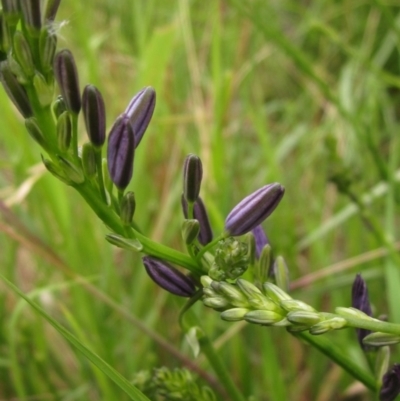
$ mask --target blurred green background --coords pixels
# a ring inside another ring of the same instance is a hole
[[[367,280],[376,316],[387,313],[390,321],[400,323],[400,268],[365,219],[370,217],[388,241],[396,242],[399,210],[399,76],[400,11],[398,2],[379,0],[270,0],[160,1],[152,0],[62,0],[54,29],[59,33],[59,47],[72,49],[78,66],[81,87],[92,82],[104,93],[109,128],[133,95],[144,86],[152,85],[158,94],[154,118],[136,154],[133,180],[130,186],[137,198],[136,221],[148,236],[181,250],[181,214],[182,162],[188,153],[197,153],[203,161],[204,177],[201,194],[207,205],[215,234],[221,231],[226,214],[240,199],[266,183],[279,182],[287,188],[282,203],[264,225],[274,252],[285,257],[296,297],[326,312],[338,306],[350,306],[351,285],[357,271]],[[57,181],[41,166],[40,149],[27,134],[21,118],[1,89],[0,182],[0,226],[1,266],[6,275],[87,345],[131,381],[138,371],[162,366],[179,367],[192,360],[204,372],[213,373],[203,358],[194,358],[180,330],[177,320],[183,301],[163,292],[147,277],[138,255],[114,248],[103,239],[107,231],[74,190]],[[221,322],[217,313],[199,304],[195,307],[207,333],[215,341],[232,376],[245,395],[261,401],[278,400],[373,400],[372,396],[344,372],[319,353],[279,329]],[[74,349],[27,306],[2,285],[0,309],[0,400],[127,400],[127,396]],[[352,357],[367,366],[352,329],[332,333],[328,336]],[[150,336],[137,321],[160,335],[181,357]],[[350,195],[361,198],[365,208],[362,219]],[[87,141],[81,119],[81,143]],[[75,274],[87,279],[90,285],[82,284]],[[400,361],[395,347],[391,361]]]

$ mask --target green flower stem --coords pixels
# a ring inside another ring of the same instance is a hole
[[[222,361],[219,355],[215,349],[212,343],[208,337],[200,327],[200,323],[199,320],[193,311],[188,311],[190,312],[186,314],[190,320],[192,325],[198,328],[197,333],[197,337],[202,351],[207,358],[210,364],[213,368],[220,382],[224,387],[226,389],[227,393],[232,401],[246,401],[245,397],[241,393],[233,381],[228,371]]]
[[[143,246],[143,252],[147,254],[179,265],[197,274],[202,274],[203,272],[200,266],[191,258],[187,255],[161,244],[157,243],[135,230],[132,229],[127,232],[130,233],[130,238],[137,238]],[[95,191],[85,183],[73,187],[80,193],[96,214],[112,231],[124,237],[128,236],[118,215],[104,203],[98,195],[97,191]]]
[[[362,383],[373,392],[377,391],[379,387],[379,383],[375,379],[372,374],[367,372],[355,363],[353,359],[344,354],[341,349],[333,344],[328,338],[319,336],[314,336],[307,332],[299,332],[295,333],[291,333],[296,337],[299,337],[317,349],[341,367],[351,375]]]

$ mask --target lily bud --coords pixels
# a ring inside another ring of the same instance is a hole
[[[14,26],[17,24],[19,17],[19,11],[18,0],[3,0],[1,1],[2,9],[3,13],[8,25],[10,25]]]
[[[82,99],[82,106],[87,133],[92,144],[96,147],[100,147],[104,144],[105,140],[106,117],[104,100],[99,90],[93,85],[87,85],[84,89]]]
[[[321,320],[321,316],[317,313],[308,311],[301,310],[297,311],[289,312],[286,316],[286,317],[291,323],[296,324],[305,325],[309,326],[314,325],[320,322]]]
[[[43,73],[47,74],[52,71],[57,44],[57,37],[55,34],[51,34],[47,29],[42,29],[40,34],[39,43],[39,50],[40,62]]]
[[[13,48],[15,57],[21,68],[24,74],[28,77],[32,77],[35,72],[35,67],[32,56],[31,50],[29,44],[24,35],[21,31],[16,31],[14,35],[13,42]]]
[[[303,311],[312,312],[316,312],[316,310],[311,306],[302,301],[293,299],[288,299],[280,301],[280,305],[284,310],[288,312]]]
[[[395,400],[398,394],[400,394],[400,364],[396,364],[383,376],[382,385],[379,395],[379,401],[391,401]]]
[[[227,321],[239,321],[243,320],[246,315],[251,310],[244,308],[233,308],[225,311],[220,314],[221,319]]]
[[[381,332],[374,332],[364,337],[363,342],[366,345],[374,347],[378,347],[397,344],[400,342],[400,335],[393,334]]]
[[[96,155],[96,151],[91,143],[85,143],[82,148],[82,165],[85,176],[89,178],[93,178],[96,176],[97,170]]]
[[[55,17],[59,7],[61,0],[48,0],[46,4],[46,8],[44,12],[44,20],[47,21],[51,22],[54,21]]]
[[[120,248],[136,252],[140,252],[143,250],[143,246],[138,239],[134,238],[135,239],[128,239],[117,234],[107,234],[105,238],[108,242]]]
[[[208,307],[219,310],[222,309],[229,307],[230,305],[229,301],[227,300],[223,297],[217,296],[213,296],[215,297],[211,297],[203,298],[203,304]]]
[[[121,220],[124,225],[129,226],[132,222],[135,210],[136,204],[134,193],[130,191],[125,194],[124,195],[121,201],[120,212],[120,216]]]
[[[278,205],[284,193],[284,189],[279,183],[275,183],[264,186],[242,200],[238,205],[234,207],[225,220],[225,228],[226,232],[233,236],[239,236],[247,233],[262,223],[274,210]]]
[[[14,74],[13,74],[11,70],[8,62],[4,61],[0,63],[0,78],[3,86],[6,92],[11,100],[23,116],[24,118],[28,118],[33,116],[33,111],[26,92],[22,85],[18,81]]]
[[[107,161],[108,169],[110,177],[115,185],[121,190],[125,189],[128,185],[132,177],[133,171],[133,164],[135,147],[133,130],[126,115],[124,114],[118,117],[111,129],[108,140]]]
[[[136,94],[132,99],[126,108],[125,113],[129,120],[133,130],[135,138],[135,147],[138,146],[145,132],[152,117],[154,111],[156,100],[156,94],[155,90],[151,87],[146,87]]]
[[[192,219],[188,220],[184,220],[183,224],[182,225],[182,236],[184,241],[186,245],[190,245],[195,241],[199,234],[200,230],[200,226],[198,220]]]
[[[58,96],[51,106],[52,111],[54,115],[55,119],[58,119],[59,117],[63,112],[67,111],[67,108],[64,100],[62,96]]]
[[[54,73],[62,95],[64,99],[68,109],[76,114],[78,114],[81,108],[81,99],[79,87],[79,83],[77,70],[74,58],[71,52],[67,49],[64,49],[57,53],[54,59]]]
[[[257,259],[260,259],[261,253],[264,248],[269,242],[264,230],[261,225],[259,225],[254,228],[250,231],[253,233],[255,239],[256,251],[256,255]]]
[[[199,221],[200,227],[200,231],[198,237],[200,244],[205,245],[212,241],[213,237],[211,226],[209,221],[207,212],[204,203],[199,196],[193,206],[193,217]],[[188,204],[183,194],[181,200],[182,208],[184,215],[187,220],[188,217]]]
[[[40,73],[36,72],[33,77],[33,86],[34,86],[38,101],[42,107],[46,107],[46,106],[50,105],[53,99],[54,87],[52,81],[50,84],[46,82],[45,78]]]
[[[369,299],[367,286],[365,282],[362,278],[360,274],[357,274],[352,287],[352,307],[357,309],[363,312],[369,316],[372,316],[372,311]],[[358,329],[357,327],[356,331],[359,343],[361,347],[362,347],[365,351],[366,347],[363,341],[364,338],[372,332],[366,329]]]
[[[285,261],[282,256],[278,256],[275,261],[272,267],[272,272],[276,282],[277,286],[281,288],[285,291],[289,291],[289,271]]]
[[[62,169],[66,177],[70,180],[71,184],[70,185],[78,184],[82,184],[85,180],[85,178],[83,172],[79,167],[75,166],[72,162],[65,158],[61,156],[58,157],[58,158],[60,166]]]
[[[62,113],[58,119],[56,129],[59,149],[63,152],[66,152],[69,148],[71,142],[72,134],[72,123],[71,119],[70,112],[66,111],[66,112]]]
[[[188,203],[194,203],[198,199],[199,195],[202,177],[203,173],[201,161],[199,157],[193,154],[189,154],[186,158],[184,163],[183,180],[183,193],[185,198]]]
[[[146,271],[152,280],[162,288],[171,293],[178,296],[189,297],[193,296],[196,290],[194,283],[191,278],[185,275],[175,268],[167,263],[158,259],[148,256],[142,258]]]
[[[41,9],[40,5],[41,1],[39,0],[31,0],[27,1],[25,0],[19,2],[23,17],[24,23],[30,35],[34,37],[38,36],[42,25],[41,20]]]
[[[270,325],[275,324],[279,322],[285,317],[273,311],[265,310],[255,310],[247,313],[244,317],[245,320],[251,323],[254,323],[264,325]]]
[[[292,298],[285,292],[280,288],[274,284],[269,282],[265,282],[264,284],[263,282],[263,287],[265,294],[275,302],[279,304],[283,301],[291,300]]]
[[[346,327],[347,323],[346,319],[339,317],[334,317],[334,318],[322,321],[312,326],[309,330],[311,334],[316,335],[324,334],[325,333],[332,330],[337,330]]]

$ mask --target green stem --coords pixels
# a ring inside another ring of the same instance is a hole
[[[325,337],[320,337],[314,336],[307,332],[298,332],[296,333],[292,333],[295,337],[299,337],[310,344],[340,366],[352,376],[364,384],[369,389],[375,393],[378,389],[378,384],[374,377],[355,363],[353,359],[344,354],[340,348],[331,343],[329,339]]]
[[[224,387],[226,389],[227,393],[232,401],[246,401],[243,395],[236,386],[231,377],[228,371],[222,361],[219,355],[215,349],[212,343],[208,337],[200,327],[199,321],[197,317],[193,311],[189,311],[191,312],[186,315],[190,315],[189,319],[191,320],[192,325],[197,327],[197,337],[202,351],[207,358],[210,364],[213,368],[220,382]]]

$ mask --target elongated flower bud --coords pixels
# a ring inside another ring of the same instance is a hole
[[[194,204],[193,213],[195,219],[199,221],[200,227],[200,231],[198,237],[200,244],[205,245],[212,241],[213,237],[211,226],[209,221],[207,212],[204,203],[199,196]],[[188,217],[188,207],[187,202],[183,194],[181,200],[182,208],[184,215],[187,220]]]
[[[82,106],[86,128],[90,140],[93,145],[100,148],[105,142],[105,131],[106,125],[105,106],[103,98],[99,90],[93,85],[87,85],[84,89],[82,99]]]
[[[134,134],[129,120],[125,114],[118,117],[113,126],[109,135],[108,141],[107,158],[107,162],[109,174],[112,180],[117,187],[122,190],[127,187],[132,177],[133,171],[133,164],[135,147],[134,140]]]
[[[21,68],[24,74],[28,77],[32,77],[35,71],[35,67],[32,56],[31,50],[28,42],[24,35],[21,31],[16,31],[14,35],[13,42],[13,48],[15,57]]]
[[[255,227],[250,231],[253,233],[255,239],[256,251],[256,256],[258,260],[265,245],[267,245],[269,242],[264,230],[261,225],[259,225]]]
[[[126,109],[125,114],[127,115],[132,126],[135,137],[135,147],[138,146],[143,136],[152,117],[154,111],[156,100],[156,94],[155,90],[151,87],[145,87],[133,97]]]
[[[96,157],[96,151],[92,144],[90,143],[85,143],[82,147],[82,163],[83,171],[86,177],[90,178],[94,178],[95,177],[97,172]]]
[[[79,83],[77,70],[74,58],[71,52],[67,49],[64,49],[57,53],[54,59],[54,73],[62,95],[64,99],[68,109],[76,114],[78,114],[81,108],[81,99],[79,87]]]
[[[2,84],[6,92],[11,100],[23,116],[24,118],[28,118],[33,116],[33,111],[26,92],[22,85],[18,81],[14,74],[12,72],[9,65],[6,61],[0,62],[0,76]]]
[[[25,126],[28,132],[33,139],[42,147],[46,149],[47,144],[43,134],[37,122],[37,118],[32,117],[25,120]]]
[[[264,186],[242,200],[239,204],[234,207],[225,220],[225,229],[231,236],[239,236],[247,233],[259,225],[272,213],[279,203],[284,193],[284,189],[279,183],[275,183]]]
[[[56,128],[58,144],[59,148],[62,152],[66,152],[69,148],[71,142],[72,134],[72,123],[71,119],[70,112],[66,111],[67,112],[62,113],[58,119]]]
[[[120,210],[120,216],[121,220],[124,225],[129,226],[132,222],[136,206],[136,203],[134,194],[131,190],[125,194],[124,195],[121,201]]]
[[[400,394],[400,364],[396,363],[384,376],[382,382],[382,386],[379,395],[379,401],[391,401],[395,400],[398,394]]]
[[[55,54],[57,45],[57,36],[51,33],[46,29],[42,29],[40,34],[39,45],[39,50],[40,62],[43,73],[47,74],[51,71],[53,67],[54,59]]]
[[[196,290],[194,283],[188,276],[186,276],[178,270],[166,262],[160,260],[149,256],[146,256],[142,258],[146,271],[152,280],[162,288],[171,293],[178,296],[189,297],[193,296]]]
[[[203,173],[201,161],[199,157],[193,154],[189,154],[186,158],[184,163],[183,180],[183,193],[186,201],[190,203],[194,203],[198,199],[199,195],[202,177]]]
[[[371,307],[369,300],[368,291],[367,286],[365,282],[362,278],[360,274],[357,274],[352,287],[352,307],[357,309],[363,312],[369,316],[372,316],[372,312]],[[363,339],[372,332],[366,329],[358,329],[357,327],[356,331],[358,340],[360,345],[365,351],[368,347],[364,344]]]
[[[22,12],[23,18],[24,23],[30,35],[34,36],[38,36],[42,25],[41,20],[41,0],[30,0],[28,1],[24,0],[19,2],[20,7]]]
[[[44,12],[44,20],[46,21],[50,21],[50,22],[54,21],[55,17],[59,7],[61,0],[48,0],[46,4],[46,8]]]

